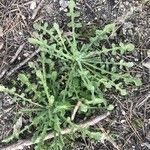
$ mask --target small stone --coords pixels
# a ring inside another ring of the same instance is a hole
[[[66,12],[68,11],[68,10],[67,8],[62,11]]]
[[[62,11],[62,10],[66,12],[66,9],[68,5],[68,2],[65,0],[60,0],[59,3],[59,4],[61,7],[60,6],[60,11]]]
[[[29,53],[24,53],[23,56],[27,58],[29,55]]]
[[[30,5],[30,9],[33,10],[36,8],[36,3],[37,2],[33,1],[32,2]]]
[[[19,36],[20,34],[22,37],[23,33],[24,32],[19,32]]]
[[[126,116],[124,115],[126,114],[125,111],[122,110],[122,115]]]

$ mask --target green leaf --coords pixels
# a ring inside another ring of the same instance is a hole
[[[76,5],[75,4],[74,0],[70,0],[68,4],[68,5],[70,12],[69,14],[68,12],[69,16],[71,12],[72,13]]]
[[[126,65],[128,67],[133,67],[134,65],[134,63],[132,62],[127,62]]]
[[[28,38],[28,42],[32,44],[35,44],[39,43],[39,40],[34,38]]]
[[[89,131],[86,131],[86,135],[87,134],[89,138],[96,140],[101,140],[102,136],[102,134],[103,133],[99,132],[94,131],[96,132]]]
[[[53,104],[55,99],[54,98],[53,94],[52,96],[51,94],[50,99],[47,100],[49,100],[49,104]]]
[[[120,49],[122,53],[122,54],[127,51],[131,52],[132,51],[135,49],[134,45],[130,43],[129,44],[125,44],[121,42],[119,45],[120,45],[121,49]]]
[[[55,81],[57,77],[57,72],[55,71],[53,71],[51,75],[50,75],[52,80]]]
[[[35,64],[33,62],[29,62],[28,65],[30,68],[35,68]]]
[[[90,104],[95,105],[104,103],[105,104],[106,103],[105,99],[101,98],[93,98],[93,99],[89,101],[87,100],[86,99],[86,104]]]
[[[41,25],[37,24],[39,23],[34,23],[33,26],[35,29],[40,30],[41,29]]]
[[[76,23],[75,26],[77,28],[81,28],[82,26],[82,24],[80,23]]]
[[[43,80],[43,76],[41,70],[36,70],[36,76],[42,80]]]
[[[108,105],[107,110],[112,111],[114,109],[114,105],[110,105],[112,104]]]
[[[57,32],[58,30],[59,32],[59,25],[56,23],[54,23],[53,26]]]
[[[60,120],[57,115],[55,115],[54,120],[54,130],[59,132],[60,130],[60,123],[61,125]]]
[[[26,84],[26,83],[30,82],[29,81],[28,77],[24,74],[20,74],[19,73],[18,78],[21,82]]]
[[[122,95],[124,96],[127,95],[127,91],[124,89],[120,89],[121,96]]]
[[[4,92],[6,89],[3,85],[0,85],[0,92]]]
[[[81,102],[80,109],[82,112],[87,112],[88,110],[88,106],[82,103]]]
[[[141,86],[142,84],[142,83],[141,79],[137,78],[136,78],[132,81],[134,82],[136,86]]]
[[[128,44],[127,43],[126,48],[128,51],[133,51],[135,48],[136,47],[132,44]]]
[[[131,85],[135,84],[137,86],[141,84],[141,80],[132,76],[131,71],[131,67],[135,64],[132,62],[128,62],[122,55],[134,51],[134,45],[127,43],[112,44],[107,45],[107,39],[112,32],[115,33],[115,24],[108,24],[102,30],[97,26],[84,26],[78,17],[80,17],[80,13],[76,11],[76,0],[69,0],[68,5],[69,10],[67,14],[69,23],[65,27],[67,28],[62,28],[56,23],[54,23],[51,29],[47,22],[40,24],[38,23],[34,24],[35,32],[33,32],[32,37],[28,39],[30,43],[34,44],[40,51],[41,55],[37,55],[38,59],[35,61],[29,63],[31,73],[21,74],[17,77],[22,81],[19,85],[21,84],[21,92],[17,93],[16,88],[5,88],[4,86],[0,86],[0,91],[10,94],[14,99],[19,100],[27,107],[29,103],[33,104],[33,108],[29,111],[23,112],[28,114],[32,122],[29,126],[36,130],[33,137],[35,137],[39,140],[40,144],[38,145],[40,150],[42,149],[41,144],[47,132],[54,131],[55,135],[59,134],[59,136],[53,138],[54,142],[50,146],[54,145],[55,149],[61,149],[63,141],[62,135],[60,135],[60,126],[65,128],[67,124],[72,128],[77,126],[73,122],[68,122],[66,117],[79,99],[82,103],[79,108],[83,115],[90,114],[96,107],[105,106],[102,108],[110,111],[114,109],[113,105],[108,105],[104,95],[110,92],[118,92],[122,95],[127,95],[126,85]],[[85,135],[97,140],[105,139],[105,134],[98,132],[93,132],[87,131]]]
[[[132,62],[125,62],[122,58],[122,61],[121,59],[119,63],[121,70],[122,68],[122,66],[128,67],[129,68],[134,66],[134,63]]]
[[[111,24],[109,24],[105,26],[103,30],[105,33],[109,33],[115,30],[115,24],[113,23]]]
[[[58,104],[54,110],[55,113],[64,111],[69,110],[69,108],[72,106],[68,103],[61,103],[59,104]]]

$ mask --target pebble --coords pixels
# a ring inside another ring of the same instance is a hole
[[[68,3],[66,0],[60,0],[59,3],[59,4],[61,7],[60,6],[60,11],[62,11],[62,10],[66,12],[67,11],[66,7],[67,9]]]
[[[32,2],[30,5],[30,9],[33,10],[36,8],[36,3],[37,2],[33,1]]]
[[[125,115],[126,113],[123,109],[122,111],[122,115],[126,116]]]
[[[121,120],[122,125],[125,121],[126,123],[126,120]]]

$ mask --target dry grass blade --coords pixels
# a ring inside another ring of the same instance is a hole
[[[82,102],[78,101],[73,111],[71,116],[71,120],[74,120],[76,114],[81,104],[81,103]]]
[[[16,60],[18,56],[21,52],[24,46],[25,46],[25,42],[24,44],[20,45],[14,56],[11,60],[10,63],[12,63]]]

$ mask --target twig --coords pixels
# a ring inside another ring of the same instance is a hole
[[[74,108],[74,109],[71,116],[71,120],[74,120],[76,114],[81,104],[81,103],[82,102],[78,101],[75,107]]]
[[[14,68],[10,70],[6,76],[9,77],[10,76],[17,70],[24,65],[32,58],[38,53],[40,52],[40,49],[37,50],[30,55],[22,62]]]
[[[147,96],[138,104],[134,107],[136,108],[140,108],[147,100],[148,102],[148,100],[150,97],[150,91]]]
[[[38,12],[42,6],[45,1],[46,0],[41,0],[41,1],[37,7],[34,11],[31,18],[32,19],[34,20]]]
[[[96,117],[93,119],[87,121],[83,123],[78,124],[78,126],[73,130],[70,128],[68,128],[62,129],[60,133],[63,135],[65,134],[69,134],[69,133],[77,131],[78,129],[82,129],[87,127],[92,126],[98,123],[104,119],[111,114],[108,112],[104,114]],[[27,140],[21,140],[19,141],[15,144],[9,145],[11,146],[1,148],[1,150],[21,150],[25,147],[27,146],[31,146],[32,145],[40,142],[40,139],[38,139],[33,143],[31,139]],[[54,133],[49,133],[44,139],[44,141],[54,138],[54,136],[58,136],[59,134],[54,135]]]
[[[7,71],[7,69],[5,69],[1,71],[0,75],[0,79],[4,76]]]
[[[20,45],[18,49],[13,57],[10,62],[11,65],[16,59],[21,52],[24,46],[25,46],[25,42],[24,44]]]

